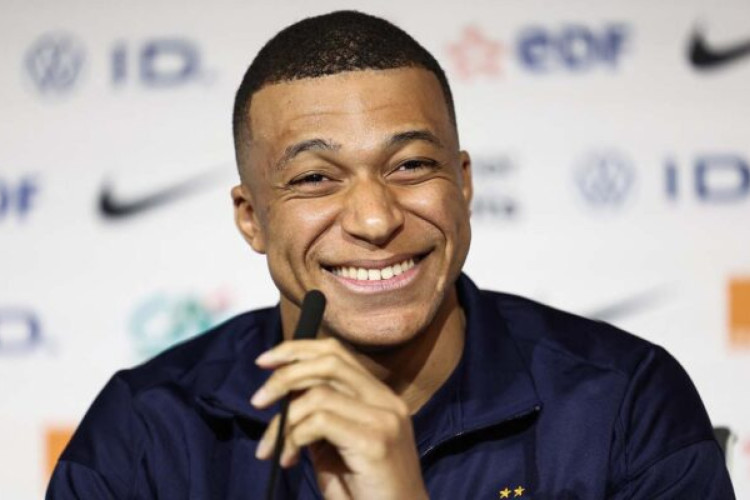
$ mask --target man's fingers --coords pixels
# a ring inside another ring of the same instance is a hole
[[[374,407],[356,399],[347,396],[327,386],[316,386],[298,397],[290,404],[287,422],[284,449],[280,463],[287,468],[297,462],[300,448],[312,442],[306,440],[300,441],[295,438],[298,426],[320,413],[337,417],[329,419],[332,426],[346,422],[354,429],[359,429],[360,434],[365,428],[375,435],[379,433],[387,438],[394,437],[401,432],[398,413],[384,408]],[[338,447],[335,441],[328,439],[329,435],[333,435],[341,431],[333,428],[326,427],[319,429],[319,437]]]
[[[413,433],[407,404],[366,369],[335,339],[286,342],[259,357],[256,361],[259,366],[274,369],[274,373],[252,397],[251,402],[255,407],[264,408],[292,393],[283,441],[283,448],[280,460],[282,466],[289,467],[298,461],[301,448],[317,442],[330,445],[338,457],[350,470],[364,473],[370,470],[411,470],[412,462],[395,463],[393,457],[404,456],[405,447],[407,456],[413,456]],[[257,447],[256,456],[261,459],[271,458],[280,421],[277,415],[270,423]]]
[[[335,353],[340,356],[343,360],[354,366],[360,367],[358,362],[352,354],[337,340],[333,338],[326,339],[304,340],[286,341],[260,355],[255,361],[260,366],[264,368],[274,368],[289,363],[314,358],[329,353]]]
[[[287,460],[291,459],[299,453],[299,449],[319,441],[324,440],[333,445],[346,462],[355,467],[358,460],[385,460],[390,452],[403,435],[400,421],[394,414],[378,409],[378,426],[368,425],[352,420],[347,416],[335,411],[320,410],[312,413],[292,427],[288,429],[287,440],[290,444]]]
[[[408,415],[400,414],[398,409],[374,407],[335,390],[329,386],[321,385],[313,388],[298,396],[290,403],[285,432],[283,452],[281,456],[281,464],[287,468],[297,462],[300,448],[315,441],[314,437],[326,440],[338,448],[342,440],[332,439],[348,432],[355,433],[349,438],[359,440],[365,435],[368,439],[373,437],[374,446],[380,446],[376,443],[395,441],[406,434],[411,437],[411,431],[403,426],[411,424]],[[275,416],[261,440],[256,455],[260,459],[270,458],[279,424],[279,417]],[[348,441],[349,446],[355,446],[358,442]],[[304,425],[303,431],[296,430],[300,425]],[[336,426],[345,424],[344,428],[338,430]],[[315,434],[310,428],[314,422]]]
[[[300,395],[290,403],[287,422],[288,428],[292,428],[317,411],[326,411],[344,416],[348,419],[363,425],[377,425],[380,412],[375,410],[386,410],[388,409],[373,406],[343,394],[328,386],[321,385],[313,388]]]
[[[327,353],[317,357],[292,363],[277,369],[261,388],[251,397],[251,404],[263,409],[293,391],[305,390],[318,385],[327,384],[348,395],[359,398],[366,402],[380,406],[387,404],[392,397],[392,393],[382,383],[360,367],[355,367],[345,361],[336,353]]]
[[[277,434],[280,421],[280,416],[276,415],[267,427],[256,448],[255,457],[261,459],[267,459],[271,457]]]

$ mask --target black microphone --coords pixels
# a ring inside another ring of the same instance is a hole
[[[317,290],[312,290],[307,292],[303,300],[300,316],[293,336],[293,340],[299,340],[314,339],[321,323],[326,303],[325,295]],[[288,409],[290,399],[288,395],[281,401],[280,418],[279,425],[277,432],[272,459],[270,479],[267,485],[266,496],[266,500],[273,500],[275,497],[275,488],[280,467],[280,457],[283,446],[284,429],[286,424]]]

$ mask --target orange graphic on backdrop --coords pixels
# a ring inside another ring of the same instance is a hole
[[[46,458],[45,479],[48,481],[57,462],[66,445],[67,445],[75,429],[74,427],[58,426],[47,428],[45,432]]]
[[[737,348],[750,348],[750,278],[735,278],[730,280],[728,293],[729,299],[729,333],[731,346]]]

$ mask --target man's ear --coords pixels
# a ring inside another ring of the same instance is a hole
[[[459,151],[459,162],[460,174],[462,181],[462,193],[467,204],[470,205],[473,197],[473,185],[472,178],[471,159],[467,151]]]
[[[234,208],[235,223],[244,238],[253,249],[258,253],[265,254],[266,250],[266,244],[264,231],[259,219],[255,204],[249,189],[247,189],[242,183],[232,188],[231,192]]]

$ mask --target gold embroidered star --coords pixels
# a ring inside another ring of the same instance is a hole
[[[499,494],[501,499],[506,498],[510,498],[511,489],[510,491],[510,489],[506,487],[506,488],[500,491]]]
[[[514,497],[519,497],[523,495],[523,492],[526,490],[521,486],[519,486],[513,490],[514,492]]]

